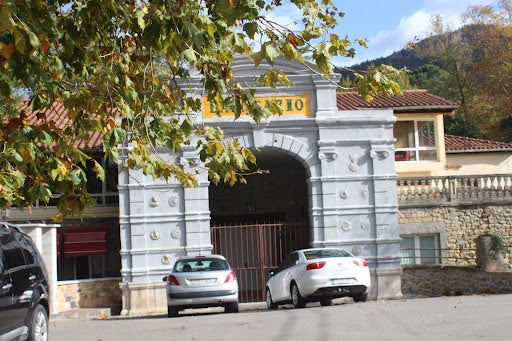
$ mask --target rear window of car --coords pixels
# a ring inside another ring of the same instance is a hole
[[[325,250],[316,250],[304,251],[304,255],[307,260],[322,258],[346,257],[350,257],[352,255],[346,251],[339,249],[327,249]]]
[[[185,272],[208,271],[214,271],[229,270],[229,265],[225,260],[216,258],[203,258],[199,259],[191,259],[181,260],[177,261],[174,267],[173,272]]]

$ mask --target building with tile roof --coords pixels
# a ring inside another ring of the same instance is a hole
[[[445,172],[441,175],[467,175],[490,174],[508,174],[512,172],[512,144],[501,142],[445,134],[445,141],[446,163]]]
[[[397,139],[395,146],[397,151],[396,168],[398,176],[432,176],[509,173],[512,169],[512,144],[466,137],[444,134],[442,121],[443,115],[451,115],[458,106],[454,103],[443,98],[432,94],[425,90],[405,90],[402,96],[391,97],[383,96],[376,96],[372,102],[364,101],[356,92],[345,92],[337,94],[337,105],[339,110],[392,109],[397,120],[394,130],[394,135]],[[428,155],[428,148],[436,151],[436,158],[423,159],[421,155]],[[433,122],[427,134],[417,126],[429,122]],[[405,139],[401,127],[407,127],[411,127]],[[418,149],[414,148],[414,138],[418,138]],[[412,153],[417,152],[416,158],[411,158]],[[399,155],[401,150],[406,157]]]
[[[115,267],[122,298],[122,314],[132,315],[165,310],[165,284],[162,280],[177,256],[206,254],[214,251],[226,255],[240,275],[242,301],[262,300],[261,294],[264,288],[264,269],[276,266],[285,253],[298,248],[336,246],[344,248],[368,260],[372,274],[371,299],[401,298],[400,280],[401,262],[396,189],[397,176],[442,174],[447,163],[442,115],[449,115],[457,108],[456,104],[422,90],[405,91],[403,96],[393,97],[378,96],[370,103],[364,101],[355,93],[336,93],[336,86],[301,65],[279,60],[273,66],[285,70],[295,84],[294,88],[272,89],[260,88],[258,93],[263,104],[269,101],[280,101],[285,107],[285,113],[257,124],[245,116],[235,122],[228,112],[219,117],[208,112],[208,104],[203,97],[200,77],[184,80],[185,86],[204,103],[204,111],[194,118],[195,123],[222,127],[228,137],[237,137],[245,146],[256,149],[260,166],[270,170],[270,177],[252,176],[247,185],[230,188],[211,184],[201,166],[197,150],[188,148],[178,155],[164,150],[161,156],[180,164],[198,176],[198,188],[186,188],[174,180],[168,183],[143,175],[140,169],[128,169],[116,164],[115,200],[109,202],[110,192],[100,188],[101,205],[85,212],[84,221],[68,219],[63,222],[63,233],[58,234],[60,258],[56,260],[63,274],[76,277],[63,279],[90,281],[98,275],[95,270]],[[42,114],[61,124],[68,124],[65,110],[57,103],[46,112],[38,113],[23,109],[26,116],[34,120]],[[11,219],[20,221],[50,219],[55,210],[48,208],[26,213],[13,212]],[[238,62],[235,68],[241,82],[254,80],[256,71],[252,65]],[[76,243],[81,240],[93,241],[99,247],[95,255],[82,253],[77,257]],[[80,147],[93,152],[101,149],[101,135],[93,134]],[[232,232],[232,240],[223,234],[229,225],[245,226]],[[266,226],[270,232],[255,239],[255,234],[263,233],[249,226]],[[107,257],[114,253],[122,259]],[[87,233],[82,239],[77,233]],[[262,69],[271,67],[262,63]],[[87,228],[96,228],[91,234]]]
[[[442,175],[445,171],[446,161],[444,130],[443,115],[452,115],[458,106],[454,103],[443,98],[432,94],[425,90],[405,90],[402,96],[389,97],[381,95],[377,96],[370,102],[365,101],[356,92],[342,92],[337,94],[337,106],[339,110],[355,110],[360,112],[371,109],[392,110],[396,121],[392,132],[395,138],[395,166],[398,177]]]

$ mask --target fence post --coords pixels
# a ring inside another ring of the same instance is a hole
[[[454,197],[455,199],[457,195],[457,178],[455,177],[448,177],[448,187],[449,187],[447,192],[448,196],[447,199],[450,203]]]

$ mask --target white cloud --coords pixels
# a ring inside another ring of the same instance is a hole
[[[352,59],[334,60],[335,63],[346,66],[355,64],[381,57],[385,57],[403,48],[409,43],[417,39],[422,39],[428,36],[431,26],[431,22],[434,15],[441,15],[445,24],[452,30],[460,28],[462,24],[461,15],[467,10],[469,6],[493,4],[493,0],[452,1],[442,0],[429,0],[425,2],[424,7],[418,10],[411,15],[403,17],[394,29],[379,31],[368,38],[368,49],[356,48],[356,57]]]
[[[274,22],[291,30],[295,30],[299,27],[302,16],[301,12],[295,5],[287,4],[280,7],[278,7],[276,11],[266,13],[265,18],[270,21]]]
[[[357,49],[356,56],[354,59],[344,61],[343,65],[351,65],[377,58],[387,56],[403,48],[409,43],[413,42],[417,39],[425,38],[427,29],[430,24],[432,13],[422,9],[410,16],[402,18],[397,26],[392,30],[384,31],[380,31],[368,38],[368,49]]]

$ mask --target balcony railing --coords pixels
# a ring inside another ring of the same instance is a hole
[[[397,182],[397,190],[398,202],[401,207],[420,206],[434,206],[444,205],[448,206],[464,204],[507,204],[512,203],[512,174],[492,174],[490,175],[448,176],[444,177],[409,177],[399,178]]]

